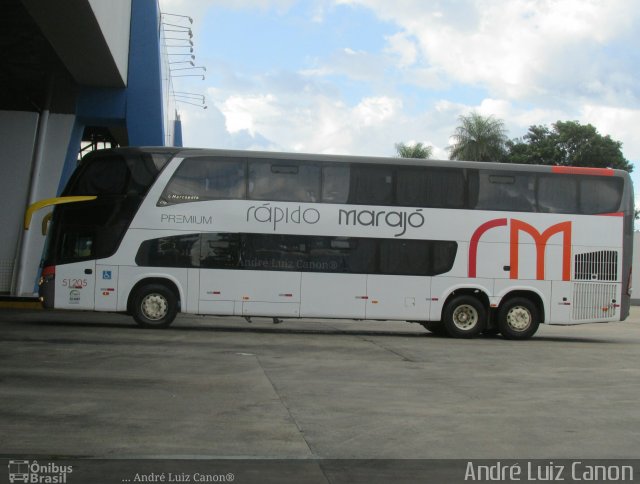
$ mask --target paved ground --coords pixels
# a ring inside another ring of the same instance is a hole
[[[257,318],[251,326],[239,318],[180,317],[169,330],[139,330],[127,316],[86,313],[0,310],[0,454],[133,458],[400,459],[508,459],[637,458],[640,441],[640,309],[635,307],[628,322],[570,327],[543,327],[531,341],[515,342],[494,338],[459,340],[432,336],[419,326],[406,323],[297,320],[278,325]]]

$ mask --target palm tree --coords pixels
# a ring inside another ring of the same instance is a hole
[[[490,116],[485,117],[475,112],[471,112],[468,116],[462,115],[459,118],[461,125],[457,127],[453,136],[454,144],[449,147],[451,160],[488,161],[501,161],[505,153],[505,144],[507,140],[506,131],[503,121]]]
[[[424,159],[428,158],[432,155],[433,147],[419,142],[412,145],[401,142],[395,144],[396,152],[398,157],[403,158],[413,158]]]

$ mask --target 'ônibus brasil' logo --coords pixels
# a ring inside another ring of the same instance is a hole
[[[505,227],[510,224],[510,279],[518,279],[520,231],[530,235],[534,241],[536,249],[536,280],[544,280],[545,274],[545,254],[548,241],[554,234],[562,234],[563,238],[562,249],[562,280],[569,281],[571,269],[571,238],[572,224],[568,221],[553,225],[541,233],[531,225],[523,221],[516,219],[499,218],[488,221],[476,229],[471,238],[469,248],[469,258],[468,277],[475,278],[477,271],[477,259],[478,245],[481,238],[487,231],[499,227]]]

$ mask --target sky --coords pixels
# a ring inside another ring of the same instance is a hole
[[[640,188],[640,2],[635,0],[185,0],[159,0],[162,12],[191,16],[196,64],[206,67],[206,80],[195,77],[174,77],[175,90],[205,95],[207,110],[179,102],[184,146],[357,155],[395,156],[395,142],[420,142],[433,146],[433,158],[447,159],[451,135],[459,124],[459,117],[474,111],[503,120],[510,139],[523,136],[530,126],[571,120],[594,125],[600,133],[622,142],[624,157],[636,165],[633,183]],[[180,23],[184,19],[164,17]],[[185,52],[176,48],[169,52]]]

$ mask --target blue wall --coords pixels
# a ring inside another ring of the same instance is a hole
[[[122,126],[127,128],[129,146],[163,146],[165,142],[164,110],[162,91],[161,57],[160,40],[160,12],[157,0],[132,0],[127,88],[98,88],[79,86],[76,109],[76,122],[69,144],[65,164],[59,186],[59,194],[76,166],[78,153],[85,126]],[[177,121],[174,126],[174,145],[182,146],[181,122]]]
[[[160,47],[160,13],[156,0],[132,0],[130,44],[126,114],[129,137],[129,144],[133,146],[162,146],[164,142],[162,83]]]

